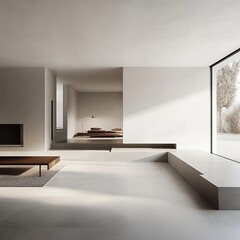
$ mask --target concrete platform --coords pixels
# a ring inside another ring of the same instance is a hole
[[[76,165],[79,161],[92,162],[149,162],[167,162],[184,179],[197,191],[217,209],[226,210],[240,210],[240,164],[221,157],[197,150],[179,150],[171,149],[131,148],[113,148],[112,152],[101,150],[96,151],[84,150],[54,150],[43,152],[1,152],[2,157],[11,155],[20,156],[22,155],[27,156],[37,155],[42,156],[46,155],[53,156],[59,155],[64,162],[64,160],[69,164]]]
[[[240,210],[240,164],[218,156],[201,151],[195,150],[189,150],[183,151],[178,150],[174,151],[168,151],[168,163],[189,183],[211,203],[216,209],[223,210]]]
[[[110,151],[114,148],[136,148],[163,149],[176,149],[178,144],[174,143],[148,143],[144,144],[136,143],[123,143],[122,140],[117,140],[119,139],[113,140],[93,140],[89,141],[78,139],[74,140],[70,139],[72,140],[67,140],[55,143],[52,143],[51,148],[51,150],[106,150]]]

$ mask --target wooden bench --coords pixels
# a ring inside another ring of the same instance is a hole
[[[41,166],[47,166],[47,168],[48,170],[58,163],[60,161],[60,157],[58,156],[1,156],[0,159],[0,165],[38,165],[39,167],[39,177],[41,177]]]

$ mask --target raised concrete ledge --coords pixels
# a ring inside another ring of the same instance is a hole
[[[68,150],[62,151],[58,150],[54,150],[43,152],[30,152],[22,151],[15,152],[11,151],[7,152],[1,152],[1,156],[13,156],[11,155],[20,156],[42,156],[46,155],[53,156],[57,155],[61,156],[62,161],[66,161],[66,163],[75,165],[80,161],[92,162],[90,161],[109,162],[166,162],[200,193],[217,209],[224,210],[240,210],[240,164],[212,154],[197,150],[185,150],[163,149],[116,149],[111,152],[107,151],[90,151]]]
[[[240,164],[215,155],[211,154],[202,151],[194,150],[196,151],[190,150],[178,150],[174,151],[168,151],[168,163],[188,182],[211,203],[216,209],[223,210],[240,210]]]
[[[131,148],[125,149],[116,149],[114,148],[112,152],[100,150],[51,150],[43,152],[25,151],[15,151],[1,152],[1,156],[56,156],[56,155],[61,157],[61,162],[66,161],[69,165],[71,161],[75,161],[100,162],[168,162],[168,149],[129,149]]]

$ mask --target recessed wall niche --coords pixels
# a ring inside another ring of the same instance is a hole
[[[23,124],[0,124],[0,146],[17,146],[22,147],[23,145]]]

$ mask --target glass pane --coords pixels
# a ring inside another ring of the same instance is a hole
[[[62,129],[63,127],[63,83],[57,82],[56,93],[56,128],[58,129]]]
[[[232,159],[236,160],[240,160],[240,53],[238,53],[226,59],[213,67],[212,72],[212,127],[213,153]]]

